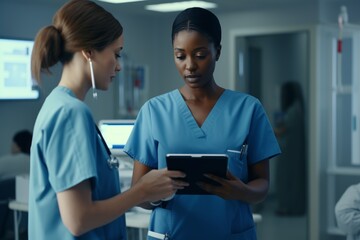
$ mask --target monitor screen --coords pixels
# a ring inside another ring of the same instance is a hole
[[[121,120],[103,120],[99,121],[99,129],[111,152],[111,153],[115,155],[119,154],[123,154],[123,149],[132,131],[133,127],[135,123],[135,120],[128,120],[130,119],[123,120],[119,119]]]
[[[0,100],[31,99],[37,99],[39,96],[39,91],[36,86],[37,86],[31,75],[31,54],[33,47],[34,42],[32,40],[28,40],[10,39],[0,38]]]

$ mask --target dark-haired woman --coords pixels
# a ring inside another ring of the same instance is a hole
[[[134,167],[133,183],[137,183],[142,176],[153,169],[166,168],[166,153],[220,153],[229,155],[229,171],[226,179],[210,176],[214,180],[220,183],[220,187],[204,183],[199,185],[212,195],[177,195],[167,201],[143,204],[142,207],[153,208],[147,239],[204,239],[209,240],[232,239],[251,240],[256,239],[256,231],[249,204],[260,202],[266,197],[269,186],[269,159],[280,152],[275,136],[263,108],[258,100],[246,94],[224,89],[216,84],[213,73],[221,51],[221,29],[219,21],[215,15],[207,10],[199,8],[191,8],[183,11],[175,19],[172,29],[172,39],[175,64],[185,83],[181,88],[151,99],[144,105],[139,113],[135,127],[124,150],[135,160]]]

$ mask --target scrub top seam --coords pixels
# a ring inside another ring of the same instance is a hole
[[[195,120],[195,119],[192,114],[186,103],[181,94],[179,90],[177,89],[178,90],[174,90],[173,95],[175,99],[175,101],[179,107],[180,109],[180,113],[182,113],[182,116],[180,117],[183,117],[187,125],[189,126],[190,130],[191,132],[192,130],[196,138],[203,138],[206,136],[204,132],[198,125]]]
[[[226,98],[227,90],[224,90],[224,91],[220,96],[211,110],[209,114],[205,120],[202,126],[202,128],[206,133],[207,131],[207,130],[217,126],[214,126],[216,121],[219,118],[221,111],[224,109],[220,107],[223,106],[224,106],[226,101]]]

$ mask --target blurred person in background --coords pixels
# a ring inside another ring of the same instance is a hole
[[[304,102],[301,85],[295,81],[287,81],[281,87],[281,117],[275,120],[276,126],[274,130],[279,142],[281,148],[282,154],[277,157],[276,164],[277,173],[275,178],[276,194],[278,202],[276,213],[281,216],[302,215],[305,213],[306,207],[306,163],[305,140],[305,127]]]

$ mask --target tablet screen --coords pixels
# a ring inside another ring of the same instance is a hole
[[[169,170],[178,170],[183,172],[186,174],[186,178],[184,180],[188,182],[190,186],[183,188],[185,189],[178,190],[176,194],[210,194],[197,186],[196,182],[202,181],[210,183],[215,185],[219,184],[207,178],[202,174],[212,174],[226,179],[226,175],[228,163],[228,156],[224,154],[167,154],[166,158],[167,162],[167,166]]]

